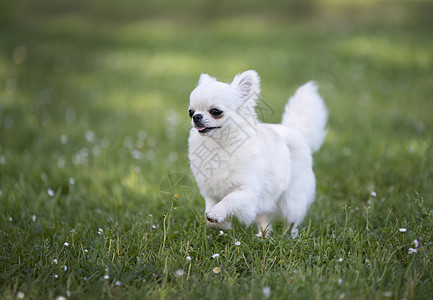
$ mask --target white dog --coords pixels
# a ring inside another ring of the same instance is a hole
[[[205,215],[209,226],[213,228],[227,229],[231,227],[230,216],[236,216],[242,223],[249,225],[256,220],[259,230],[259,236],[264,232],[266,237],[271,230],[271,217],[276,214],[280,215],[285,219],[293,237],[298,235],[297,225],[302,221],[315,196],[315,178],[312,167],[312,153],[320,148],[326,136],[325,126],[327,121],[327,111],[314,83],[310,82],[300,87],[286,105],[281,125],[259,123],[254,109],[260,93],[260,79],[255,71],[250,70],[235,76],[231,84],[222,83],[206,74],[201,75],[197,86],[191,94],[189,112],[192,124],[189,140],[189,157],[191,168],[205,202],[206,210]]]

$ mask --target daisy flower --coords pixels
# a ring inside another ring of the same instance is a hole
[[[413,248],[409,248],[408,253],[408,254],[417,253],[418,250]]]
[[[221,272],[221,268],[219,267],[215,267],[214,269],[213,267],[213,271],[216,275],[217,274]]]
[[[407,232],[407,229],[405,228],[400,228],[399,231],[405,233],[403,232]]]
[[[266,299],[270,297],[271,293],[271,288],[268,286],[264,286],[266,287],[263,287],[262,291],[265,298]]]

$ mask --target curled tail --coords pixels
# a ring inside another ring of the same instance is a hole
[[[296,91],[295,95],[291,97],[286,105],[282,120],[282,124],[298,131],[304,136],[312,152],[318,151],[324,141],[327,132],[325,128],[327,121],[327,110],[324,102],[318,93],[316,84],[313,82],[308,82],[302,86]]]

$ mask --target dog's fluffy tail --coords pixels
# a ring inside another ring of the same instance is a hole
[[[282,124],[298,131],[304,136],[312,152],[319,150],[324,141],[327,132],[325,128],[327,121],[327,110],[324,102],[318,93],[316,84],[313,82],[309,82],[297,89],[294,96],[291,97],[286,105],[282,120]]]

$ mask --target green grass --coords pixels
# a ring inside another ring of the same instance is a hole
[[[433,52],[431,2],[403,1],[394,3],[369,1],[350,5],[337,1],[277,1],[203,2],[195,1],[155,3],[131,0],[123,2],[66,1],[3,1],[0,8],[0,299],[14,299],[23,295],[30,299],[80,298],[169,299],[261,299],[267,297],[262,290],[270,288],[270,299],[427,299],[433,296],[433,134]],[[287,239],[280,219],[275,222],[275,232],[266,240],[255,237],[255,228],[246,228],[236,222],[233,229],[223,234],[207,229],[204,219],[204,203],[194,182],[186,158],[189,123],[187,112],[189,94],[203,71],[228,82],[237,73],[249,69],[256,69],[262,77],[262,97],[272,109],[264,112],[261,120],[279,123],[286,100],[300,84],[313,79],[317,81],[330,113],[326,143],[315,156],[317,198],[303,224],[300,237],[295,240]],[[179,173],[187,190],[173,184]],[[219,274],[212,272],[216,266],[222,268]]]

